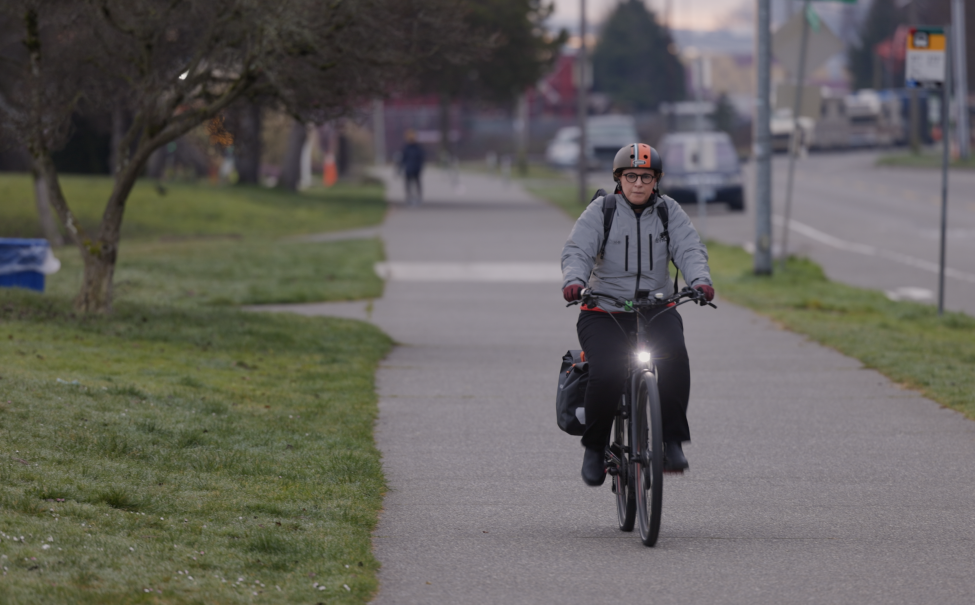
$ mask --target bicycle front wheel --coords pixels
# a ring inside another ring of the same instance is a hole
[[[614,421],[613,439],[609,449],[610,453],[609,465],[615,465],[615,470],[612,487],[616,497],[619,528],[626,532],[632,531],[634,527],[636,514],[636,501],[630,473],[630,466],[627,461],[630,450],[629,444],[631,432],[627,422],[620,413]]]
[[[661,408],[656,378],[654,374],[648,372],[634,377],[635,384],[632,392],[636,395],[632,402],[630,423],[633,434],[631,441],[633,445],[632,464],[630,476],[631,484],[636,497],[637,515],[641,539],[646,546],[655,546],[658,537],[661,515],[663,484],[663,457]]]

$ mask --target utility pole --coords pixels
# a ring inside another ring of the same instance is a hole
[[[955,93],[958,110],[957,128],[958,132],[959,153],[961,159],[968,159],[970,155],[970,129],[967,99],[968,95],[967,74],[965,24],[965,4],[960,0],[952,0],[952,18],[953,26],[951,36],[953,40],[953,56]]]
[[[755,182],[756,218],[756,236],[754,262],[754,270],[756,274],[770,275],[772,271],[771,184],[770,107],[770,65],[771,61],[770,0],[758,0],[757,19],[757,41],[755,62],[757,73],[756,106],[754,132]]]
[[[588,168],[586,127],[587,113],[586,66],[586,0],[580,0],[580,45],[577,60],[577,102],[578,120],[580,132],[579,140],[578,173],[578,192],[580,204],[586,204],[588,200],[586,177]]]
[[[788,247],[788,233],[791,216],[795,162],[799,151],[800,131],[800,125],[799,121],[803,98],[805,75],[805,67],[809,33],[809,20],[810,0],[804,0],[801,15],[803,22],[799,60],[797,68],[793,109],[793,127],[788,150],[789,159],[784,220],[782,229],[781,248],[781,267],[784,271],[787,263]]]
[[[695,99],[697,106],[695,119],[697,136],[695,158],[695,169],[698,174],[696,190],[698,217],[697,228],[702,239],[706,239],[707,211],[707,206],[710,196],[705,187],[701,182],[701,174],[704,170],[702,166],[704,152],[703,121],[703,110],[704,64],[705,58],[699,52],[692,64],[694,77]]]

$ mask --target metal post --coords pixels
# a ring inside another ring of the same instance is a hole
[[[946,27],[946,48],[945,52],[946,60],[945,76],[942,85],[942,106],[941,110],[942,126],[943,159],[942,174],[942,194],[940,236],[939,278],[938,289],[938,314],[942,315],[944,310],[945,271],[946,257],[947,208],[948,194],[949,136],[949,110],[950,88],[952,69],[952,37],[948,32]]]
[[[698,229],[701,239],[706,239],[707,213],[707,206],[708,200],[705,195],[705,187],[701,182],[702,162],[704,149],[703,130],[703,117],[702,113],[704,77],[703,79],[704,57],[699,54],[695,62],[695,99],[697,103],[696,117],[697,147],[696,156],[697,160],[696,165],[698,183],[696,189],[698,217]]]
[[[770,24],[770,0],[758,0],[757,19],[757,39],[756,58],[757,82],[755,123],[754,128],[756,224],[756,241],[754,261],[754,273],[768,275],[772,274],[771,181],[770,117],[770,67],[771,57]]]
[[[809,29],[808,11],[810,6],[810,0],[804,0],[802,10],[803,29],[801,39],[799,62],[795,87],[795,96],[793,108],[793,129],[789,145],[789,159],[784,220],[782,228],[781,261],[781,267],[785,271],[788,255],[788,241],[789,223],[791,219],[791,211],[795,163],[798,150],[799,132],[799,113],[801,109],[802,93],[805,76],[805,68]]]
[[[524,177],[528,175],[528,156],[529,134],[529,116],[530,110],[528,102],[528,96],[527,91],[519,95],[516,108],[516,117],[514,121],[514,127],[516,142],[516,163],[519,174]]]
[[[580,0],[580,45],[577,59],[578,63],[577,70],[578,80],[577,84],[578,120],[580,130],[578,167],[578,187],[579,203],[584,204],[588,203],[587,185],[586,181],[588,164],[587,151],[586,121],[587,115],[586,66],[586,0]]]
[[[953,51],[955,92],[958,111],[957,125],[959,153],[961,159],[968,159],[970,155],[970,130],[967,98],[968,94],[967,73],[965,25],[965,7],[962,0],[952,0],[952,20],[953,24],[952,39],[956,41]]]

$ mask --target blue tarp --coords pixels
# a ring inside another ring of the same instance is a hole
[[[47,240],[41,239],[30,239],[0,238],[0,275],[8,275],[23,272],[34,272],[49,274],[56,272],[60,267],[60,263],[54,258]]]

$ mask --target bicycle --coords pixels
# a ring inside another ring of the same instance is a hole
[[[660,526],[663,486],[663,463],[662,420],[657,378],[657,370],[650,352],[648,327],[652,321],[668,310],[689,302],[696,302],[703,306],[717,307],[704,299],[703,293],[688,286],[666,299],[661,292],[651,299],[647,290],[638,290],[636,300],[628,301],[587,289],[583,290],[581,299],[566,306],[582,303],[592,307],[600,299],[612,302],[625,310],[637,313],[637,335],[634,354],[630,358],[626,382],[613,425],[612,440],[606,451],[607,472],[612,476],[612,490],[616,496],[619,527],[623,531],[631,532],[638,520],[641,540],[649,548],[656,544]],[[644,321],[644,312],[658,309],[666,309]]]

